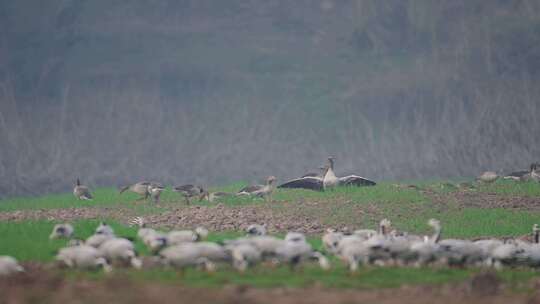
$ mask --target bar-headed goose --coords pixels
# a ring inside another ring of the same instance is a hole
[[[73,192],[74,196],[79,199],[82,200],[92,200],[93,197],[92,196],[88,187],[81,185],[79,178],[77,178],[75,188],[74,186]]]
[[[186,184],[188,185],[184,185],[173,187],[173,191],[180,193],[185,199],[187,204],[189,205],[190,203],[190,199],[194,197],[198,197],[201,198],[201,197],[205,192],[205,191],[202,187],[190,184]]]
[[[265,198],[265,200],[270,201],[272,200],[272,193],[274,189],[275,185],[274,184],[276,180],[277,179],[273,176],[269,176],[266,180],[266,184],[264,185],[253,185],[247,186],[243,188],[237,192],[237,195],[246,195]]]

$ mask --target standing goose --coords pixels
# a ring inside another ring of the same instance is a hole
[[[79,178],[77,178],[75,188],[74,186],[73,192],[74,196],[80,200],[92,200],[93,197],[92,196],[88,187],[81,185]]]
[[[277,179],[273,176],[269,176],[266,180],[266,184],[264,185],[253,185],[247,186],[243,188],[237,192],[237,195],[246,195],[265,198],[265,200],[270,201],[272,201],[272,193],[275,187],[274,183]]]
[[[183,195],[185,199],[187,204],[190,205],[190,199],[194,197],[198,197],[200,198],[204,195],[205,191],[202,187],[190,184],[186,184],[188,185],[184,185],[173,187],[173,191],[177,192]]]
[[[540,182],[540,164],[536,163],[532,163],[534,164],[531,164],[531,168],[530,179],[534,180],[532,181]]]
[[[333,188],[338,185],[349,186],[373,186],[377,184],[375,182],[357,175],[350,175],[342,177],[337,177],[334,172],[334,157],[328,157],[328,165],[324,168],[325,170],[322,177],[316,176],[307,176],[291,180],[278,186],[278,188],[300,188],[321,191]]]
[[[150,182],[147,188],[148,193],[150,197],[154,200],[155,203],[159,203],[161,192],[165,189],[164,185],[161,184],[156,182]]]

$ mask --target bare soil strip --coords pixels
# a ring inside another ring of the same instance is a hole
[[[252,223],[266,224],[270,232],[296,231],[310,234],[321,233],[328,227],[336,225],[358,227],[362,225],[362,220],[366,218],[378,218],[382,215],[375,202],[367,204],[358,204],[347,201],[337,201],[332,203],[300,200],[296,202],[276,202],[269,204],[260,204],[237,206],[226,206],[222,204],[211,206],[184,206],[180,207],[162,206],[162,212],[146,215],[145,218],[152,227],[179,228],[193,228],[199,226],[203,226],[213,231],[223,231],[242,230]],[[422,192],[433,202],[430,206],[444,211],[450,207],[455,208],[475,207],[486,208],[503,208],[517,210],[540,210],[540,198],[532,197],[515,197],[468,191],[459,191],[447,193],[439,193],[427,191]],[[129,223],[130,219],[138,215],[135,210],[125,207],[87,207],[76,208],[41,210],[27,210],[7,212],[0,212],[0,221],[45,220],[68,222],[80,219],[113,219],[125,224]]]
[[[304,288],[254,288],[247,286],[226,286],[222,288],[204,288],[188,287],[181,283],[169,283],[151,282],[131,279],[121,274],[113,274],[102,280],[65,278],[60,272],[49,270],[38,264],[26,265],[28,272],[8,278],[0,278],[0,303],[128,303],[132,304],[141,303],[292,303],[411,303],[430,303],[538,303],[540,296],[538,291],[528,294],[518,294],[506,291],[495,277],[489,274],[481,274],[463,283],[438,286],[404,286],[400,288],[376,290],[332,289],[315,286]]]

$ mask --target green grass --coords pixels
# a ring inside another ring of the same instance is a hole
[[[138,211],[146,213],[154,211],[154,205],[147,203],[133,203],[140,197],[133,193],[126,192],[120,195],[117,189],[111,188],[99,188],[92,191],[94,198],[93,200],[78,200],[71,193],[59,194],[53,194],[37,197],[22,197],[0,200],[0,212],[5,211],[27,210],[44,209],[74,208],[89,207],[109,207],[122,206],[135,209]],[[169,191],[164,193],[163,198],[164,201],[172,201],[176,194]]]
[[[375,228],[378,221],[384,217],[389,218],[397,229],[417,233],[431,233],[426,223],[429,218],[437,218],[443,223],[443,238],[457,237],[461,238],[515,236],[530,233],[532,225],[539,222],[540,211],[520,211],[497,208],[489,209],[469,208],[452,201],[451,192],[460,190],[452,183],[433,181],[413,183],[421,189],[431,189],[440,194],[449,194],[449,199],[442,209],[416,188],[401,187],[388,183],[382,183],[374,187],[342,187],[328,192],[317,192],[306,190],[279,189],[274,195],[275,202],[267,206],[277,213],[287,213],[300,216],[310,215],[321,220],[323,224],[336,227],[345,223],[355,228]],[[259,287],[273,287],[278,286],[301,287],[317,283],[328,287],[351,288],[389,288],[409,284],[437,284],[464,280],[480,270],[474,269],[363,268],[356,274],[350,275],[342,264],[332,258],[335,267],[327,273],[314,266],[307,266],[302,270],[293,272],[286,267],[271,269],[262,265],[239,275],[228,266],[221,266],[216,273],[208,274],[191,268],[181,273],[167,269],[141,271],[123,270],[118,272],[134,280],[169,282],[174,284],[178,282],[201,287],[218,287],[229,284],[249,285]],[[171,208],[183,208],[185,205],[181,196],[171,191],[163,193],[162,202],[157,206],[149,202],[132,203],[139,197],[129,192],[120,196],[115,189],[95,189],[93,201],[78,201],[70,193],[31,198],[17,198],[0,201],[0,211],[77,207],[113,207],[130,208],[139,214],[158,213]],[[59,248],[65,246],[67,240],[49,240],[48,236],[55,222],[39,220],[37,221],[0,222],[0,255],[11,255],[22,261],[50,262]],[[517,183],[510,181],[499,181],[488,185],[480,185],[471,190],[505,195],[540,197],[540,185],[536,183]],[[506,282],[519,289],[520,284],[538,276],[537,272],[529,270],[505,270],[497,274]],[[118,235],[134,239],[137,250],[143,255],[148,255],[146,248],[136,237],[136,228],[123,225],[113,221],[107,221],[113,226]],[[73,223],[77,238],[85,238],[92,234],[99,221],[95,220],[78,220]],[[264,200],[241,197],[224,199],[221,204],[229,207],[267,204]],[[210,233],[209,241],[220,241],[241,236],[242,232],[235,231]],[[101,279],[105,276],[101,273],[84,273],[77,271],[64,271],[67,276]],[[210,190],[234,192],[244,185],[239,183]],[[321,249],[320,235],[312,235],[308,240],[316,249]],[[216,203],[193,201],[193,204],[210,206]],[[300,201],[313,203],[312,207],[297,206]],[[374,210],[363,214],[358,214],[358,206],[362,210]]]
[[[499,179],[495,182],[490,184],[478,184],[478,191],[503,195],[512,196],[540,197],[540,183],[535,181],[521,182],[510,180]]]

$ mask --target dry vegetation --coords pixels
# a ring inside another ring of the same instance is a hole
[[[337,157],[337,171],[353,172],[377,179],[472,176],[483,170],[514,170],[526,167],[540,152],[535,140],[540,128],[538,116],[539,75],[540,5],[535,1],[490,2],[465,0],[436,3],[429,1],[302,1],[286,2],[274,0],[260,2],[230,1],[220,4],[196,1],[149,3],[141,0],[114,4],[109,1],[76,2],[52,1],[42,5],[28,5],[27,0],[1,4],[0,79],[0,196],[66,191],[77,175],[91,186],[117,186],[140,179],[154,179],[171,184],[193,182],[213,184],[258,179],[270,174],[283,178],[296,176],[318,166],[329,153]]]

